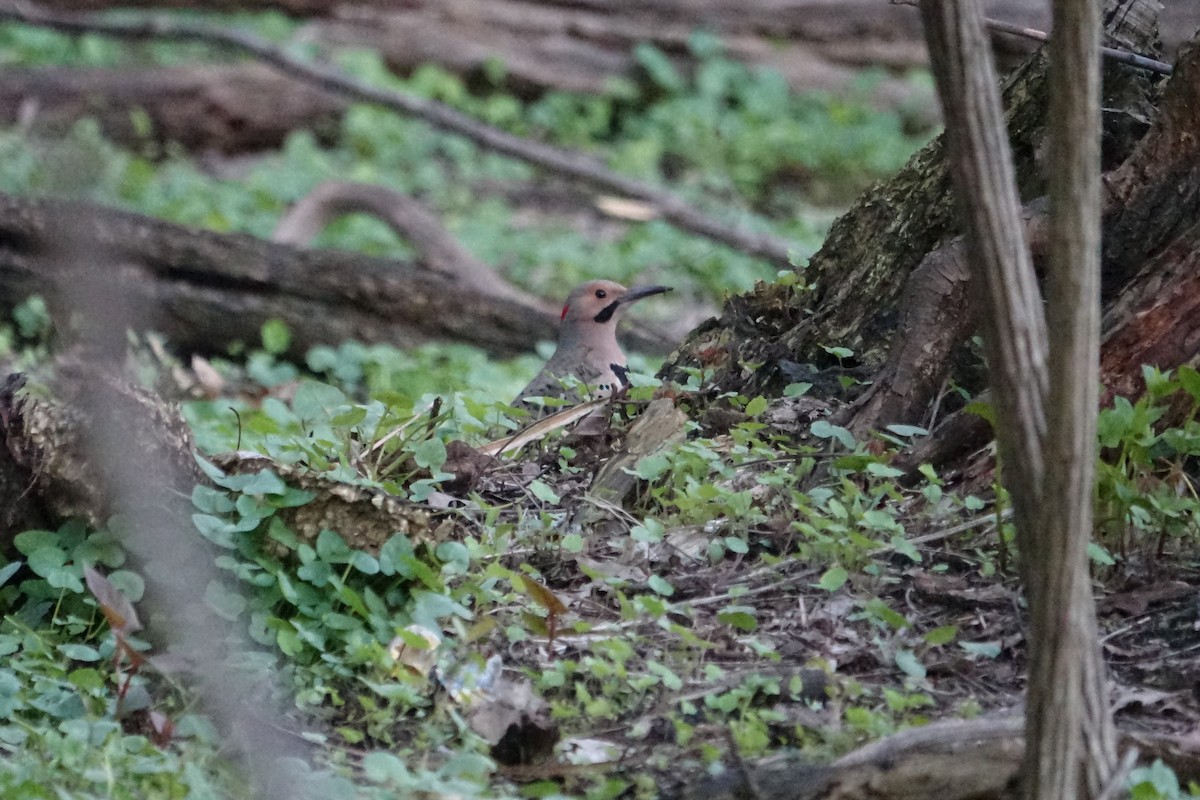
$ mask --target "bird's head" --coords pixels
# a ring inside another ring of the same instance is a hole
[[[641,287],[627,288],[613,281],[595,280],[580,284],[570,293],[563,308],[561,318],[564,327],[579,328],[595,326],[614,328],[624,307],[645,297],[670,291],[670,287],[656,285]]]

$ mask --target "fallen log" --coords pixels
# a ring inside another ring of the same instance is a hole
[[[116,7],[174,9],[198,9],[223,12],[276,10],[298,16],[331,16],[355,9],[393,6],[396,0],[311,0],[125,0],[115,3],[108,0],[51,0],[44,5],[60,10],[88,12],[93,11],[106,11]]]
[[[150,40],[202,42],[251,55],[281,70],[352,98],[420,118],[445,131],[460,135],[482,146],[602,190],[646,202],[670,224],[783,266],[790,266],[791,244],[786,240],[737,221],[732,223],[698,209],[677,194],[649,183],[611,171],[600,160],[588,155],[526,139],[481,122],[445,104],[403,92],[382,88],[352,77],[338,69],[300,59],[263,38],[230,28],[159,19],[143,19],[132,22],[114,21],[94,15],[59,15],[28,3],[17,6],[0,5],[0,20],[39,25],[75,35],[94,33],[134,41]]]
[[[65,268],[66,242],[96,255],[90,268],[110,271],[112,298],[128,293],[122,304],[146,310],[125,320],[131,328],[160,331],[179,351],[222,354],[232,345],[258,342],[262,324],[271,318],[285,321],[292,333],[289,355],[300,360],[312,346],[354,340],[408,347],[436,340],[472,344],[500,357],[531,351],[538,342],[556,338],[559,306],[507,286],[495,272],[479,261],[455,262],[456,246],[433,216],[426,213],[404,231],[422,257],[409,263],[342,251],[298,248],[241,234],[225,234],[177,225],[150,217],[77,202],[0,195],[0,308],[10,308],[36,292],[50,297]],[[620,333],[626,347],[644,352],[664,352],[668,345],[659,331],[640,325]],[[476,282],[472,267],[486,268]]]
[[[861,88],[861,69],[872,66],[900,72],[926,63],[918,18],[908,10],[869,0],[851,0],[836,4],[799,0],[782,3],[745,3],[729,0],[701,3],[684,0],[660,0],[651,3],[502,0],[454,0],[450,2],[417,1],[386,13],[370,11],[321,22],[314,30],[324,41],[341,46],[368,46],[383,54],[391,69],[404,74],[431,62],[472,81],[499,74],[504,86],[529,97],[553,88],[594,94],[609,91],[615,78],[636,80],[642,72],[634,52],[639,44],[654,44],[686,71],[697,63],[688,43],[697,30],[712,32],[730,57],[779,71],[796,91],[859,92],[881,107],[905,109],[924,125],[937,119],[932,94],[898,75],[882,74],[869,88]],[[1009,0],[1010,4],[1031,8],[1029,0]]]
[[[319,232],[335,219],[346,214],[365,213],[377,217],[412,244],[422,255],[428,268],[501,300],[511,300],[524,305],[538,307],[550,314],[559,307],[516,288],[505,280],[489,265],[481,261],[455,240],[433,212],[416,199],[386,186],[342,181],[325,181],[295,203],[277,224],[271,240],[283,244],[306,247]]]
[[[128,297],[130,307],[148,309],[148,314],[126,320],[132,328],[158,330],[181,350],[205,353],[222,352],[235,343],[257,343],[263,322],[281,319],[292,329],[291,357],[302,357],[311,346],[355,339],[405,347],[436,340],[471,343],[499,356],[529,351],[537,342],[554,338],[558,319],[544,308],[498,298],[428,268],[421,262],[402,262],[331,250],[302,250],[238,234],[221,234],[177,225],[141,215],[74,202],[29,199],[0,194],[0,306],[10,307],[36,292],[53,297],[54,281],[61,280],[70,254],[64,250],[64,240],[96,254],[89,268],[109,271],[111,295]]]
[[[280,147],[291,131],[308,128],[322,141],[332,141],[348,102],[342,97],[257,63],[142,69],[81,69],[58,67],[7,69],[0,76],[0,123],[59,134],[84,116],[96,119],[105,135],[116,142],[160,154],[169,142],[189,150],[236,153]]]
[[[846,800],[869,797],[881,800],[1015,800],[1021,796],[1021,762],[1024,750],[1024,718],[1020,714],[968,720],[948,720],[905,730],[867,745],[828,764],[814,764],[795,757],[775,757],[758,764],[729,768],[721,775],[698,782],[684,797],[720,800],[749,797],[788,800]],[[1121,734],[1120,748],[1127,756],[1122,781],[1138,755],[1142,764],[1161,758],[1175,769],[1182,784],[1200,777],[1200,759],[1194,749],[1172,738],[1130,732]]]

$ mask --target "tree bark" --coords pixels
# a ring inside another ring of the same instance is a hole
[[[1028,250],[1022,235],[1016,184],[994,70],[983,41],[981,14],[977,0],[932,0],[922,5],[933,68],[947,121],[947,162],[955,178],[975,280],[971,282],[981,325],[999,424],[998,439],[1004,461],[1012,467],[1005,473],[1020,530],[1029,531],[1036,522],[1041,495],[1042,442],[1045,432],[1044,398],[1048,384],[1045,323],[1038,308],[1041,299]]]
[[[1101,296],[1104,306],[1100,375],[1105,392],[1101,402],[1108,403],[1115,395],[1134,400],[1143,393],[1142,364],[1153,364],[1165,369],[1194,361],[1200,353],[1200,338],[1197,334],[1194,269],[1200,237],[1196,220],[1200,215],[1200,48],[1194,40],[1183,52],[1173,76],[1164,88],[1153,125],[1127,160],[1103,177],[1104,214],[1102,228]],[[971,419],[947,420],[945,431],[919,446],[908,461],[914,465],[933,458],[935,463],[951,451],[939,439],[954,439],[953,451],[961,453],[984,442],[990,434],[986,422],[970,414]],[[952,308],[966,298],[965,278],[945,293],[945,306]],[[1044,219],[1031,239],[1036,254],[1044,249]],[[924,352],[929,361],[938,359],[938,352]],[[957,333],[964,335],[971,327],[968,323]]]
[[[704,367],[721,389],[751,394],[776,392],[791,379],[777,366],[781,360],[810,364],[819,369],[841,367],[848,360],[829,355],[824,348],[833,345],[853,351],[850,363],[870,375],[885,362],[902,312],[901,301],[910,274],[936,247],[958,234],[960,225],[945,164],[944,137],[938,137],[910,160],[895,177],[865,192],[834,224],[819,251],[797,271],[811,289],[799,295],[791,288],[767,284],[729,304],[716,326],[705,332],[697,331],[669,363],[668,375],[683,367]],[[1045,104],[1045,61],[1040,54],[1013,73],[1006,82],[1005,94],[1010,135],[1022,197],[1033,198],[1045,193],[1036,157],[1043,140]],[[762,363],[766,367],[749,374],[740,366],[746,362]]]
[[[982,10],[973,0],[927,0],[922,7],[935,75],[946,118],[949,156],[964,215],[996,411],[998,440],[1016,519],[1022,573],[1030,611],[1030,671],[1024,781],[1026,798],[1099,797],[1106,789],[1116,765],[1114,738],[1085,551],[1091,536],[1094,483],[1096,395],[1099,329],[1099,10],[1091,0],[1059,0],[1055,4],[1055,40],[1050,89],[1050,221],[1047,311],[1055,339],[1049,340],[1036,278],[1023,236],[995,76],[983,39]]]
[[[1093,534],[1100,329],[1100,7],[1095,0],[1055,0],[1049,96],[1049,253],[1045,300],[1046,323],[1055,335],[1048,341],[1050,375],[1043,457],[1045,468],[1040,524],[1022,542],[1030,615],[1030,674],[1027,706],[1026,797],[1040,799],[1076,796],[1095,798],[1105,795],[1117,766],[1115,736],[1086,550]]]

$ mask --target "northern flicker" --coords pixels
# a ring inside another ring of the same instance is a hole
[[[569,295],[563,308],[556,350],[542,369],[518,395],[512,405],[532,407],[526,398],[537,397],[561,398],[570,402],[579,401],[578,394],[562,384],[562,378],[572,377],[603,394],[608,394],[627,383],[626,358],[616,340],[617,326],[624,308],[642,298],[671,291],[670,287],[658,286],[627,288],[612,281],[594,280],[576,287]]]

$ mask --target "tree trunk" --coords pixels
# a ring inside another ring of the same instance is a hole
[[[1029,613],[1030,670],[1023,779],[1025,796],[1033,800],[1103,796],[1116,768],[1115,740],[1091,590],[1086,549],[1092,534],[1099,334],[1099,10],[1092,0],[1055,0],[1055,44],[1050,84],[1050,177],[1049,268],[1045,312],[1022,230],[994,70],[983,37],[981,6],[971,0],[927,0],[922,7],[933,66],[947,121],[948,155],[963,206],[977,302],[996,402],[997,436],[1014,509]]]
[[[1100,376],[1106,404],[1116,395],[1133,400],[1143,393],[1142,364],[1153,364],[1165,369],[1196,361],[1200,351],[1198,331],[1195,264],[1200,256],[1200,135],[1200,49],[1194,41],[1184,52],[1162,94],[1154,124],[1124,164],[1104,175],[1101,271],[1103,310]],[[946,420],[946,431],[918,448],[910,460],[914,465],[924,460],[938,461],[940,451],[956,438],[959,453],[987,439],[987,424],[970,414],[971,419]],[[1044,244],[1044,232],[1038,232],[1034,240]],[[960,295],[952,294],[948,303],[951,307]],[[965,280],[956,287],[965,296]]]
[[[1044,474],[1039,523],[1022,541],[1030,614],[1030,672],[1027,707],[1026,787],[1029,798],[1100,797],[1106,795],[1117,768],[1116,738],[1101,647],[1087,549],[1092,539],[1096,486],[1096,439],[1099,369],[1100,297],[1100,7],[1095,0],[1055,0],[1049,102],[1049,256],[1044,309],[1050,331],[1047,434],[1043,441]]]

